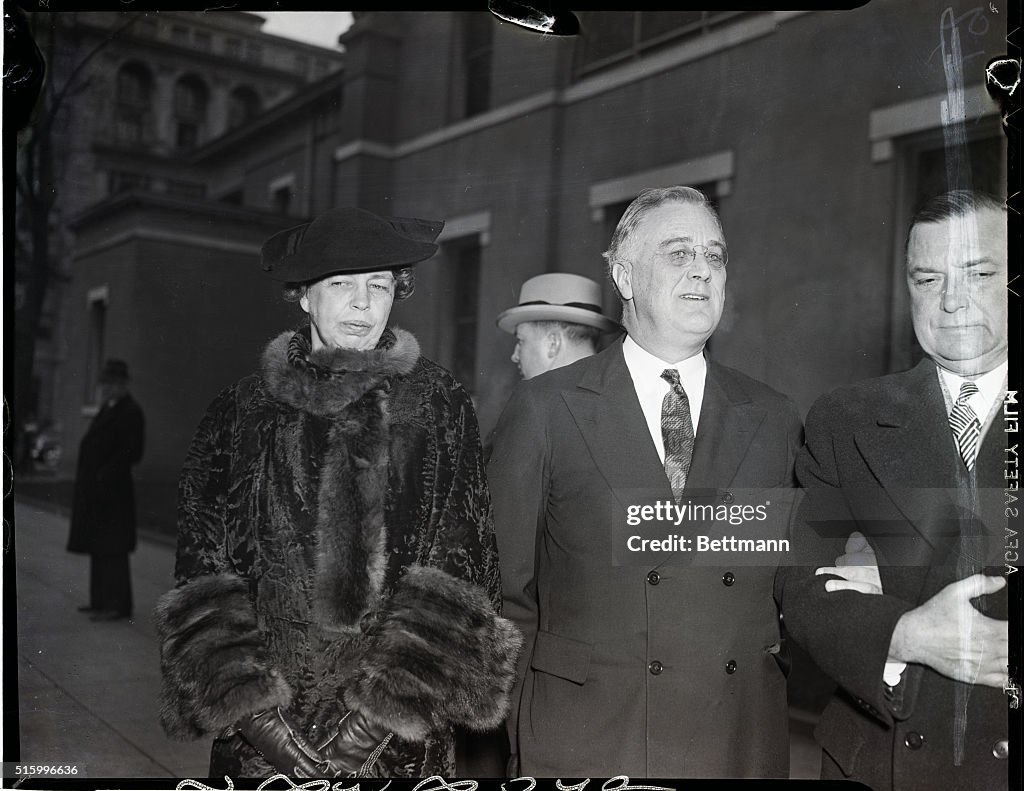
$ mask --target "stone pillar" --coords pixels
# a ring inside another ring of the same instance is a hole
[[[208,100],[206,120],[203,137],[199,144],[205,143],[223,134],[228,129],[228,107],[230,90],[231,86],[226,76],[217,74],[213,83],[208,85],[210,91]]]
[[[154,136],[153,149],[161,153],[168,153],[173,151],[176,146],[175,134],[174,98],[174,88],[180,73],[175,69],[162,65],[157,67],[154,79],[152,102],[152,132]]]
[[[354,144],[358,150],[338,162],[335,170],[336,182],[333,189],[336,205],[358,205],[373,211],[387,211],[392,181],[392,162],[379,154],[396,141],[397,106],[400,100],[397,83],[399,55],[404,15],[399,13],[362,12],[356,15],[354,24],[339,38],[346,48],[343,108],[340,132],[341,147]]]

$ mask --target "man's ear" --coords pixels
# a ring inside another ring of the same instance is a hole
[[[611,277],[622,299],[627,300],[632,299],[632,286],[631,281],[632,265],[630,261],[621,260],[613,263],[611,270]]]
[[[548,334],[546,340],[546,350],[548,358],[552,360],[556,358],[562,344],[562,335],[561,331],[557,329],[553,329]]]

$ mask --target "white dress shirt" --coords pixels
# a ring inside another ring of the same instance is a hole
[[[623,355],[652,438],[662,463],[666,459],[661,427],[663,398],[670,391],[670,384],[660,377],[663,371],[671,367],[678,371],[681,383],[688,399],[694,434],[696,438],[706,378],[707,366],[702,352],[678,362],[666,362],[640,347],[631,337],[627,336],[623,344]]]

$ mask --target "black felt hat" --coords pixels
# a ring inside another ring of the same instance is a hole
[[[330,209],[311,221],[280,232],[267,239],[260,250],[263,270],[274,280],[291,283],[305,283],[343,272],[368,272],[394,269],[408,266],[432,257],[439,250],[435,240],[444,226],[444,222],[411,218],[383,217],[359,208],[348,207]]]

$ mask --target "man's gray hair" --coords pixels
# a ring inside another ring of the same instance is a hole
[[[629,239],[646,214],[665,203],[676,202],[701,206],[708,210],[720,227],[721,222],[717,212],[703,192],[689,186],[673,186],[645,189],[629,204],[615,228],[608,250],[603,253],[607,266],[607,274],[611,277],[612,266],[621,259],[620,250]]]

